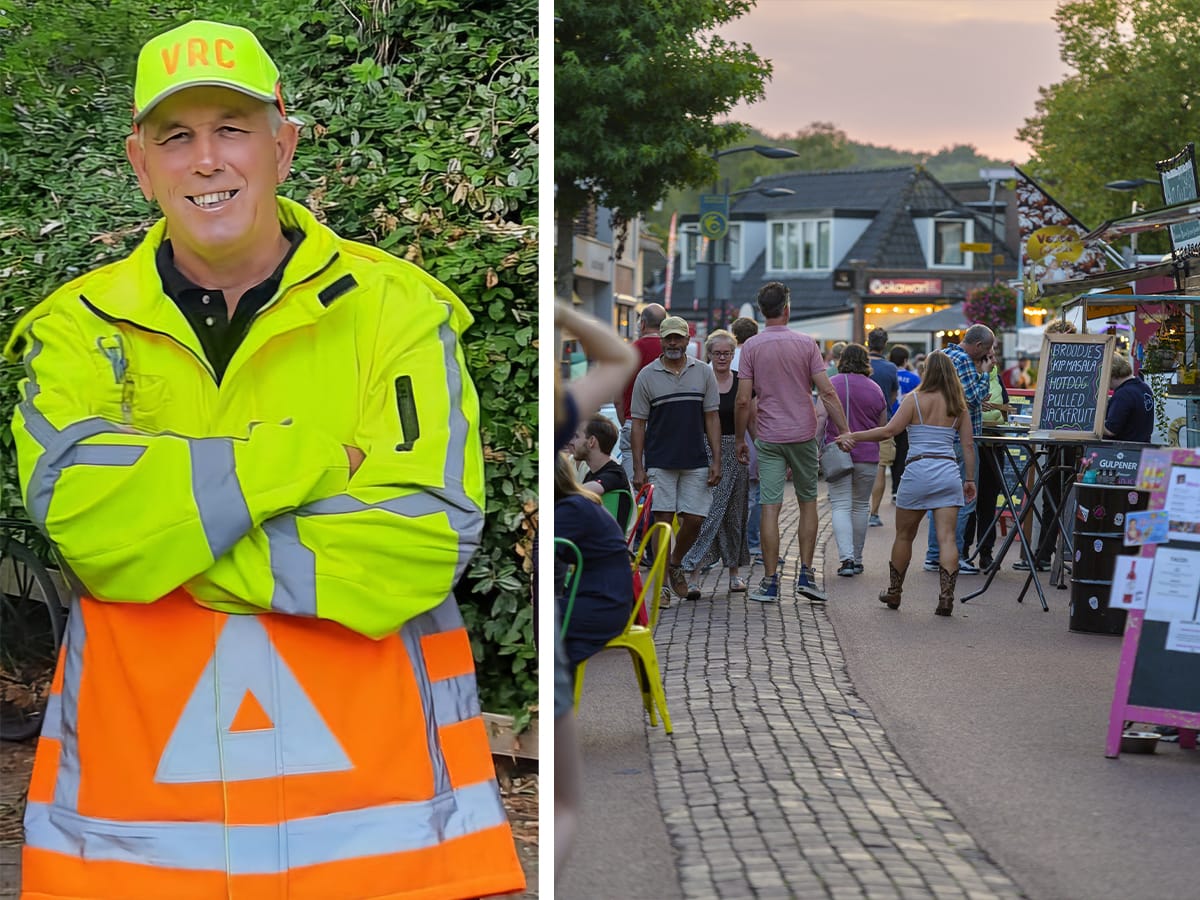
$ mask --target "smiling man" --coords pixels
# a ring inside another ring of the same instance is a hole
[[[138,59],[133,133],[125,147],[142,191],[164,214],[131,256],[66,284],[21,319],[5,351],[28,370],[13,425],[27,510],[55,544],[77,591],[28,795],[22,887],[29,897],[462,898],[520,890],[524,882],[499,794],[478,703],[471,647],[451,591],[480,541],[484,492],[478,401],[458,342],[471,314],[449,290],[411,264],[338,236],[275,191],[290,169],[298,132],[285,116],[277,68],[251,32],[220,23],[195,21],[148,41]]]
[[[670,588],[681,598],[696,600],[701,596],[698,586],[688,583],[681,561],[695,541],[712,502],[712,488],[720,482],[721,456],[718,386],[712,368],[687,355],[689,324],[679,316],[664,317],[659,329],[663,354],[637,374],[631,396],[633,485],[636,492],[647,482],[654,486],[652,505],[654,520],[669,523],[678,515],[679,526],[669,560],[668,579]],[[664,606],[669,606],[669,593],[664,592]],[[706,452],[704,437],[711,451]]]

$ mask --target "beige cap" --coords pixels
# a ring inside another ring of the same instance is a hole
[[[661,338],[670,335],[677,335],[687,337],[690,335],[688,324],[682,317],[676,316],[667,316],[662,322],[659,327],[659,334]]]

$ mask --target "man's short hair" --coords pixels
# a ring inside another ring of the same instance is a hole
[[[902,344],[898,344],[893,346],[888,356],[889,361],[899,368],[906,367],[910,354],[908,347]]]
[[[783,313],[785,308],[790,301],[790,289],[785,285],[777,281],[765,284],[759,291],[757,295],[757,305],[765,318],[779,318]]]
[[[988,326],[981,324],[974,324],[967,329],[962,339],[961,344],[973,344],[994,343],[995,339],[994,332]]]
[[[666,315],[665,310],[656,305],[645,307],[641,312],[639,316],[644,327],[651,329],[657,329],[661,324]]]
[[[758,323],[754,319],[747,317],[739,317],[731,324],[730,329],[739,345],[745,343],[746,340],[758,333],[759,329]]]
[[[1119,353],[1114,353],[1112,357],[1111,366],[1111,377],[1118,379],[1126,378],[1132,375],[1132,367],[1130,361],[1123,355]]]
[[[889,335],[885,329],[877,327],[871,331],[868,336],[868,348],[870,352],[882,355],[883,351],[887,344]]]
[[[1048,324],[1044,329],[1044,334],[1062,333],[1071,334],[1076,333],[1077,330],[1075,325],[1069,321],[1064,319],[1058,319]]]
[[[841,341],[837,341],[831,346],[831,360],[836,361],[840,359],[844,351],[847,346],[847,342]]]
[[[609,418],[599,414],[590,417],[584,427],[584,437],[596,437],[599,450],[609,456],[618,439],[618,430]]]

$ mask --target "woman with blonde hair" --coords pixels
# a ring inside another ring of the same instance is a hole
[[[712,503],[695,541],[682,561],[682,566],[689,574],[689,594],[698,580],[698,570],[720,559],[728,571],[728,592],[746,592],[747,585],[738,568],[750,566],[747,531],[749,467],[737,459],[734,444],[734,410],[738,384],[737,373],[731,364],[738,344],[733,334],[723,329],[712,331],[705,342],[706,354],[717,381],[720,403],[718,411],[721,430],[721,479],[713,489]]]
[[[840,444],[849,451],[857,441],[881,441],[907,428],[909,452],[896,499],[896,535],[889,563],[890,586],[878,596],[890,609],[899,609],[905,575],[911,559],[913,539],[927,510],[932,510],[940,550],[938,616],[951,616],[959,563],[955,531],[958,509],[975,497],[976,486],[973,480],[961,481],[954,446],[956,434],[961,442],[965,472],[975,472],[975,453],[972,430],[962,386],[952,362],[942,351],[935,351],[926,358],[923,381],[917,390],[905,395],[893,417],[886,425],[853,433]]]

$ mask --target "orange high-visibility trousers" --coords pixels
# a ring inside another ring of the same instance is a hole
[[[470,645],[453,599],[406,624],[400,634],[374,642],[332,622],[271,614],[232,616],[203,609],[180,590],[150,606],[83,600],[72,610],[28,794],[22,897],[140,900],[231,898],[459,898],[521,890],[524,882],[499,794],[478,704]]]

